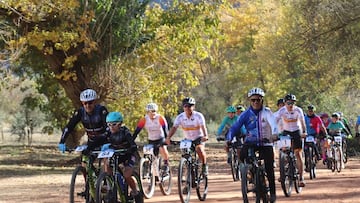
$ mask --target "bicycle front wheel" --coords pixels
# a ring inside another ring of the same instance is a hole
[[[105,172],[101,172],[96,182],[96,201],[97,203],[101,203],[116,202],[117,200],[117,195],[116,184],[115,184],[113,176],[111,176]]]
[[[310,179],[315,179],[316,177],[316,168],[317,158],[315,152],[313,148],[309,148],[311,149],[310,153],[309,153],[311,157],[310,162]]]
[[[234,181],[238,181],[240,177],[239,161],[238,158],[236,149],[230,149],[231,159],[231,164],[230,162],[232,175]]]
[[[246,164],[240,168],[241,174],[241,181],[242,195],[244,203],[248,203],[249,202],[248,198],[248,194],[250,191],[249,187],[251,183],[249,182],[252,180],[249,180],[253,177],[248,165]]]
[[[259,168],[256,172],[255,180],[256,186],[256,202],[258,203],[262,202],[261,201],[265,203],[269,202],[270,197],[269,194],[269,189],[265,175],[265,171],[264,168]]]
[[[147,158],[141,158],[140,163],[140,180],[144,195],[145,198],[148,199],[152,197],[154,193],[155,189],[155,178],[154,174],[152,170],[152,162]]]
[[[87,202],[91,201],[90,200],[89,189],[86,179],[87,179],[87,175],[86,170],[83,166],[77,166],[73,172],[70,185],[70,203]]]
[[[335,152],[335,163],[337,172],[341,172],[343,162],[343,158],[342,156],[340,147],[336,147]]]
[[[180,199],[182,203],[187,203],[190,201],[191,185],[191,181],[192,177],[191,172],[191,164],[187,159],[183,158],[181,158],[178,169],[178,191]]]
[[[292,192],[293,178],[292,172],[291,165],[289,162],[288,155],[284,153],[280,152],[280,177],[281,187],[285,196],[288,197],[290,197]]]
[[[198,198],[200,201],[205,201],[208,191],[208,179],[207,175],[205,175],[201,172],[199,172],[203,170],[200,167],[199,161],[197,161],[197,164],[198,168],[197,168],[195,173],[196,177],[193,177],[197,179],[195,181],[196,185],[196,189]]]
[[[160,185],[159,183],[160,189],[163,195],[169,195],[171,194],[172,182],[172,177],[171,168],[169,164],[169,171],[167,172],[163,171],[162,168],[163,163],[160,159],[160,172],[159,176]]]

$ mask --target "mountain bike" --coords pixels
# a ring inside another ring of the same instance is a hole
[[[264,160],[261,158],[259,156],[258,150],[256,150],[256,146],[248,145],[248,149],[247,151],[248,155],[241,167],[241,181],[242,195],[244,203],[249,203],[248,193],[252,192],[255,193],[257,203],[263,202],[266,203],[270,201],[270,190],[269,186],[268,179],[265,168]]]
[[[180,141],[180,147],[182,154],[179,164],[178,171],[178,188],[180,199],[182,203],[189,203],[190,199],[191,188],[196,188],[197,196],[200,201],[205,201],[208,191],[208,176],[201,172],[202,168],[198,157],[195,149],[197,145],[201,143],[201,137],[193,141],[185,139]],[[179,144],[173,141],[172,144]]]
[[[162,168],[163,164],[162,159],[159,155],[159,150],[160,144],[155,145],[153,144],[145,144],[143,147],[143,156],[140,161],[140,179],[142,186],[145,198],[149,199],[153,196],[155,189],[156,182],[159,182],[160,189],[163,195],[170,195],[171,191],[172,183],[171,178],[172,180],[171,170],[165,172]]]
[[[95,183],[98,175],[99,175],[101,164],[100,159],[97,166],[93,165],[99,152],[101,151],[90,151],[88,155],[82,155],[82,163],[86,163],[86,167],[80,165],[75,168],[72,175],[70,186],[70,203],[81,202],[85,202],[87,203],[94,202],[96,197],[95,190]],[[87,145],[76,146],[75,150],[71,149],[67,150],[68,151],[82,152],[87,149]]]
[[[104,171],[100,173],[96,182],[96,202],[99,203],[143,203],[143,199],[142,194],[140,198],[141,199],[137,199],[131,194],[130,187],[125,180],[122,170],[119,164],[119,158],[127,154],[128,149],[116,149],[118,150],[111,149],[103,151],[99,154],[98,158],[101,159],[108,158],[109,162],[112,169],[112,174],[108,174],[108,173]],[[139,177],[134,170],[132,177],[136,182],[140,193],[142,193],[142,190]]]
[[[310,179],[312,179],[316,178],[316,171],[317,157],[315,149],[316,146],[317,148],[315,137],[311,135],[308,135],[305,139],[304,145],[305,163],[306,171],[309,172]]]
[[[336,172],[341,172],[342,166],[344,163],[343,164],[342,151],[342,139],[341,135],[334,135],[332,136],[328,136],[328,139],[331,140],[330,143],[330,147],[327,152],[328,168],[333,172],[338,171]]]
[[[277,144],[278,144],[279,150],[280,156],[279,154],[280,162],[280,177],[281,187],[286,197],[290,197],[291,196],[293,185],[295,188],[295,192],[300,193],[302,189],[299,185],[300,181],[300,177],[299,172],[296,165],[296,158],[293,149],[293,140],[290,135],[284,135],[279,137],[280,139]]]

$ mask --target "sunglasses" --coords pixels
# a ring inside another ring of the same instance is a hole
[[[149,110],[148,112],[153,113],[157,112],[154,110]]]
[[[189,108],[193,106],[192,105],[186,104],[182,106],[185,108]]]
[[[262,100],[258,98],[259,99],[250,99],[252,103],[253,102],[260,102]]]
[[[95,102],[93,101],[87,101],[89,102],[84,102],[81,104],[86,105],[91,105]]]
[[[286,102],[287,105],[294,105],[295,102]]]
[[[108,123],[106,124],[110,127],[113,127],[117,125],[120,125],[122,123],[120,122],[110,122],[112,123]]]

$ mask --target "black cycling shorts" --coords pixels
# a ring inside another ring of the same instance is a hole
[[[293,140],[293,149],[302,149],[302,141],[301,137],[300,130],[297,130],[292,132],[288,131],[284,131],[283,134],[286,135],[290,135],[290,136]]]

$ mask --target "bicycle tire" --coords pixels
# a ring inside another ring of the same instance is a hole
[[[208,179],[207,175],[206,175],[201,172],[198,172],[202,170],[200,167],[199,160],[196,160],[197,164],[196,164],[198,168],[196,169],[195,170],[195,176],[196,190],[198,198],[201,201],[205,201],[207,196],[208,190]]]
[[[348,159],[347,149],[347,145],[346,138],[342,138],[344,139],[342,143],[343,157],[343,164],[347,163]]]
[[[159,177],[160,185],[159,183],[160,190],[162,194],[167,196],[171,194],[172,184],[172,174],[170,164],[169,166],[169,170],[167,174],[166,173],[165,175],[163,170],[161,170],[162,166],[162,159],[160,159],[159,162],[159,166],[160,172]]]
[[[332,156],[332,160],[331,171],[334,172],[335,172],[336,168],[336,163],[337,165],[335,157],[335,149],[333,146],[331,149]]]
[[[311,146],[310,150],[311,149],[310,155],[311,157],[310,162],[311,160],[310,164],[311,162],[310,169],[310,179],[315,179],[316,177],[316,166],[317,158],[315,152]]]
[[[180,199],[182,203],[187,203],[190,201],[190,197],[192,185],[191,186],[192,183],[191,166],[188,160],[184,158],[181,158],[179,163],[178,170],[178,191]]]
[[[231,167],[231,171],[233,179],[234,182],[239,181],[240,175],[239,162],[236,150],[232,149],[230,150],[231,156],[231,161],[230,165]]]
[[[280,177],[281,187],[285,196],[288,197],[290,197],[292,192],[293,178],[292,174],[290,170],[292,170],[291,168],[291,164],[289,163],[288,156],[287,154],[280,152]]]
[[[143,191],[144,196],[146,199],[150,199],[154,194],[155,190],[155,178],[154,173],[152,167],[152,162],[147,158],[141,158],[140,161],[140,180]]]
[[[87,176],[86,169],[82,166],[78,166],[73,170],[70,186],[70,203],[83,202],[89,202],[90,200],[89,189],[88,184],[86,180],[87,179],[86,176]]]
[[[249,202],[247,193],[248,194],[250,192],[249,187],[250,183],[248,177],[252,176],[251,173],[250,169],[249,171],[249,167],[246,163],[243,167],[240,168],[241,174],[241,181],[242,195],[244,203],[248,203]]]
[[[256,184],[256,203],[260,203],[261,201],[266,203],[269,202],[269,193],[268,186],[265,175],[265,171],[264,168],[258,168],[258,170],[256,170],[255,180]]]
[[[336,167],[335,167],[337,172],[340,173],[342,169],[343,160],[342,160],[343,158],[341,154],[341,150],[340,147],[336,147],[335,152],[335,159]]]
[[[291,176],[294,180],[295,181],[294,185],[296,193],[301,193],[302,189],[302,187],[300,187],[300,174],[297,168],[296,161],[294,158],[292,161],[292,176]]]
[[[117,192],[116,185],[114,181],[114,177],[105,172],[101,172],[103,173],[100,173],[98,178],[96,182],[96,201],[97,203],[116,202],[117,200]]]

